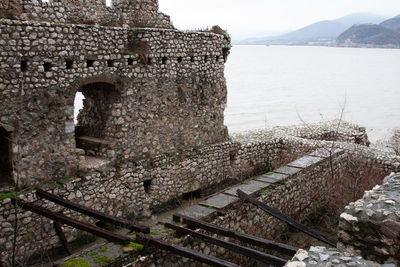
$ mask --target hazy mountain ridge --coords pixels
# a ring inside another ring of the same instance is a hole
[[[269,37],[257,38],[250,38],[236,43],[239,44],[260,44],[293,45],[332,45],[338,36],[346,30],[355,24],[366,23],[379,23],[386,19],[385,18],[371,14],[363,13],[355,13],[333,20],[320,21],[291,32],[282,35]]]
[[[348,47],[369,47],[392,48],[400,48],[400,15],[396,16],[396,17],[386,20],[378,25],[376,24],[363,24],[355,25],[350,28],[341,34],[337,39],[335,43],[337,46]]]

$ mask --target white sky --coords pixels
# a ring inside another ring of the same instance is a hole
[[[160,11],[170,16],[175,27],[179,29],[196,29],[218,25],[225,29],[230,33],[234,40],[238,40],[250,37],[266,36],[296,29],[321,20],[335,19],[352,13],[365,12],[391,17],[400,14],[400,0],[159,0]]]

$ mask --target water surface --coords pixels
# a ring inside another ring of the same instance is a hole
[[[343,109],[344,119],[366,127],[371,141],[385,137],[389,130],[400,125],[400,50],[390,49],[376,49],[321,47],[273,46],[233,46],[228,60],[225,73],[228,87],[228,102],[225,114],[225,122],[230,132],[283,125],[300,124],[302,119],[307,122],[315,122],[339,117]]]

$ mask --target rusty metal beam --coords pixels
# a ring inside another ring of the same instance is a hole
[[[37,189],[36,193],[40,197],[48,200],[63,206],[99,220],[113,224],[119,226],[130,229],[131,231],[135,231],[145,233],[150,233],[150,228],[143,225],[136,224],[127,220],[115,217],[102,212],[100,212],[84,206],[59,197],[55,195],[40,189]]]
[[[112,242],[116,242],[122,244],[127,244],[131,241],[130,238],[126,237],[122,235],[111,232],[90,224],[82,222],[60,214],[51,211],[45,208],[38,206],[34,204],[15,199],[19,203],[17,204],[26,210],[33,212],[43,216],[60,223],[69,225],[75,228],[95,235],[103,238],[107,240]]]
[[[234,264],[218,258],[211,256],[205,255],[201,253],[182,247],[172,244],[166,242],[158,239],[154,239],[146,235],[140,233],[136,235],[136,241],[156,248],[172,252],[173,253],[185,257],[204,263],[208,264],[212,266],[225,267],[233,267],[239,265]]]
[[[245,193],[239,189],[237,191],[237,195],[242,199],[249,202],[254,205],[265,211],[274,217],[287,223],[294,228],[307,234],[323,242],[332,246],[336,247],[338,241],[325,235],[315,231],[306,226],[299,223],[286,215],[283,214],[277,210],[261,202]]]
[[[62,229],[61,224],[56,221],[54,221],[53,225],[54,225],[56,232],[58,235],[63,246],[65,251],[66,251],[67,255],[71,255],[71,253],[69,249],[67,240]]]
[[[246,247],[222,240],[191,230],[174,224],[169,223],[165,223],[165,227],[167,227],[181,233],[190,235],[190,236],[199,238],[205,241],[215,245],[223,247],[230,250],[251,258],[257,260],[266,264],[271,264],[275,266],[285,266],[286,260],[265,253]]]
[[[211,224],[200,220],[194,219],[184,215],[178,214],[173,214],[174,221],[178,220],[186,224],[191,227],[200,228],[207,231],[215,233],[219,235],[229,237],[251,245],[255,245],[267,249],[280,252],[290,256],[293,256],[297,251],[299,249],[285,244],[279,243],[261,238],[234,231]]]

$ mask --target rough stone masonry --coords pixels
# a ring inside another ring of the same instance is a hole
[[[23,186],[33,185],[38,182],[73,175],[78,169],[77,147],[85,149],[88,155],[104,158],[114,162],[134,162],[144,159],[151,159],[163,154],[172,154],[228,140],[227,131],[223,123],[223,113],[226,102],[226,86],[223,73],[224,65],[230,46],[229,41],[222,35],[209,32],[183,32],[174,30],[166,16],[158,12],[158,2],[152,0],[142,1],[114,1],[112,8],[96,1],[55,1],[48,3],[24,1],[18,2],[1,2],[0,7],[1,16],[12,19],[2,19],[0,27],[1,36],[0,59],[2,63],[0,73],[1,102],[0,119],[3,135],[7,134],[10,144],[4,144],[1,149],[10,157],[0,167],[11,169],[10,162],[15,163],[19,173],[19,183]],[[84,106],[79,115],[78,127],[73,124],[74,96],[79,90],[85,97]],[[101,26],[104,19],[114,22],[117,27]]]
[[[229,37],[222,31],[181,32],[173,28],[168,16],[158,12],[158,0],[113,1],[112,6],[106,6],[105,1],[85,0],[55,0],[48,3],[28,0],[5,0],[0,2],[0,192],[9,192],[16,185],[23,190],[19,198],[88,222],[93,220],[37,198],[35,186],[80,204],[117,216],[149,216],[152,209],[190,192],[236,183],[261,171],[269,171],[325,144],[311,139],[344,141],[364,145],[368,142],[364,129],[347,124],[338,134],[335,127],[317,127],[311,134],[298,129],[286,135],[279,133],[262,135],[258,141],[255,135],[246,134],[252,141],[231,141],[223,121],[227,90],[224,75],[224,66],[230,50]],[[16,240],[18,260],[22,263],[33,255],[61,245],[50,220],[27,211],[16,210],[9,197],[0,200],[0,262],[11,258],[16,218],[19,224]],[[371,162],[379,161],[385,171],[399,171],[399,159],[380,155],[372,157]],[[78,125],[74,124],[74,98],[78,91],[85,96],[84,105],[78,117]],[[69,227],[63,227],[68,241],[74,240],[83,233]]]

